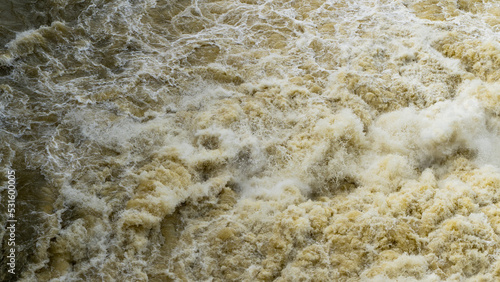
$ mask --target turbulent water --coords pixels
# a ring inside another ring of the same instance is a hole
[[[416,281],[499,281],[500,273],[500,2],[489,0],[115,0],[0,0],[0,162],[1,281]],[[7,186],[9,169],[16,172],[16,274],[8,273]]]

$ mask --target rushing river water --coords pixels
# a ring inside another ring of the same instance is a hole
[[[500,2],[491,0],[219,0],[0,0],[0,179],[2,183],[0,210],[1,257],[0,281],[232,281],[443,281],[499,281],[500,273]],[[16,274],[8,273],[8,173],[15,170],[17,194],[15,216]]]

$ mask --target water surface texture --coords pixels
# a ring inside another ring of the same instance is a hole
[[[500,269],[500,2],[491,0],[219,0],[0,0],[0,180],[2,184],[0,210],[1,261],[0,280],[9,281],[356,281],[465,281],[499,281]],[[7,170],[17,171],[16,230],[17,256],[15,276],[6,272],[7,238]]]

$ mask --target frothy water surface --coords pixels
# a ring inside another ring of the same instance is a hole
[[[2,251],[0,280],[41,281],[387,281],[496,280],[500,275],[500,125],[500,4],[496,1],[293,0],[289,1],[239,0],[64,0],[24,1],[0,0],[0,157],[3,183],[7,183],[8,168],[17,171],[17,274],[6,273],[7,235],[7,187],[1,191]]]

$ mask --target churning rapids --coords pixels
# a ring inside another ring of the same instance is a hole
[[[170,281],[498,281],[500,277],[500,2],[490,0],[45,0],[0,0],[0,192],[1,281]],[[17,183],[16,214],[16,275],[7,272],[8,170],[15,170]]]

